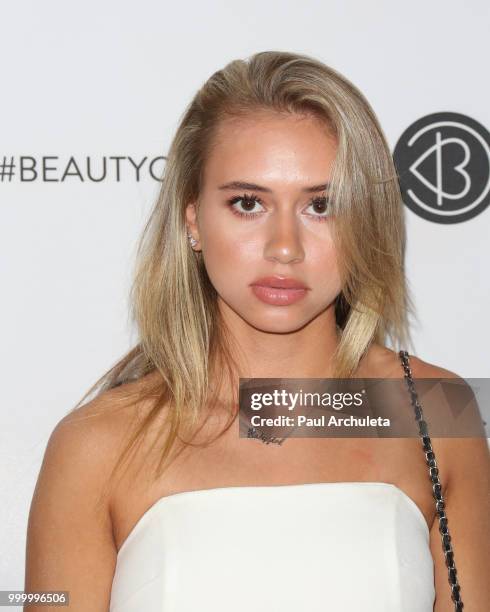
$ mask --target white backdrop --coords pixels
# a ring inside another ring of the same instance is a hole
[[[445,0],[413,2],[328,0],[220,2],[174,2],[105,0],[77,2],[25,0],[21,3],[3,2],[0,37],[2,59],[0,109],[1,141],[0,160],[35,158],[38,177],[31,172],[0,177],[1,363],[0,477],[2,484],[0,511],[0,589],[23,589],[25,533],[30,501],[46,442],[56,423],[107,368],[131,346],[136,336],[128,322],[127,295],[136,242],[159,185],[148,173],[148,161],[165,154],[182,111],[201,83],[230,60],[262,50],[284,50],[311,54],[343,73],[364,92],[378,116],[392,148],[407,127],[426,114],[444,111],[465,113],[490,129],[489,82],[486,76],[490,6],[486,0],[465,3]],[[490,291],[488,282],[490,209],[463,223],[447,225],[427,221],[407,209],[408,246],[407,271],[418,311],[419,323],[414,323],[415,355],[467,377],[488,377]],[[99,176],[103,157],[121,156],[120,181],[116,181],[115,160],[110,161],[104,181],[79,180],[68,160],[73,157],[86,178],[86,156],[91,160],[93,175]],[[139,182],[128,156],[137,164],[146,157]],[[46,160],[46,181],[39,167],[42,156],[57,158]],[[157,175],[163,166],[157,159],[154,168]]]

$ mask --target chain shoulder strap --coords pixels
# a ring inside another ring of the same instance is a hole
[[[415,387],[409,362],[409,355],[407,351],[402,350],[398,353],[404,370],[404,374],[411,398],[411,402],[415,412],[416,420],[419,426],[419,432],[422,442],[423,448],[426,458],[426,462],[429,468],[429,476],[432,483],[433,492],[433,496],[436,501],[436,510],[439,522],[439,529],[442,539],[442,548],[445,556],[445,560],[448,571],[448,579],[451,589],[451,598],[454,603],[454,608],[455,612],[463,610],[464,605],[460,593],[460,586],[458,583],[456,566],[455,565],[448,524],[448,520],[444,509],[445,505],[435,455],[430,438],[428,434],[428,427],[424,417],[422,407],[419,401]]]

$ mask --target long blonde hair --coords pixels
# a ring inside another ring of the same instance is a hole
[[[336,323],[340,341],[333,358],[335,377],[350,378],[370,343],[385,344],[387,336],[397,348],[409,348],[408,316],[414,309],[407,290],[404,269],[405,232],[402,201],[396,172],[388,145],[372,108],[358,89],[338,72],[312,57],[288,52],[264,51],[243,60],[234,60],[212,75],[200,88],[184,112],[168,152],[160,192],[139,242],[131,294],[131,310],[140,341],[90,388],[77,406],[96,390],[98,394],[133,381],[142,381],[149,373],[159,373],[150,384],[126,385],[125,399],[151,398],[152,408],[119,457],[116,468],[165,406],[169,406],[170,428],[157,470],[159,472],[179,432],[196,423],[201,410],[210,400],[210,377],[227,374],[230,382],[236,372],[232,342],[222,323],[217,306],[217,294],[207,275],[202,256],[190,249],[186,233],[185,208],[200,192],[204,163],[220,121],[230,117],[248,115],[265,110],[287,113],[311,113],[325,121],[336,137],[337,149],[329,191],[336,219],[334,239],[339,250],[344,284],[335,304]]]

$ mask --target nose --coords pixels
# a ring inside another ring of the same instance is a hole
[[[264,256],[266,260],[273,261],[285,264],[298,263],[303,261],[305,255],[301,238],[301,229],[300,224],[295,214],[290,211],[283,210],[274,214],[270,220],[270,224],[267,228],[267,236],[264,251]]]

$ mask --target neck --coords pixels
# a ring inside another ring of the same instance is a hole
[[[333,355],[340,341],[335,319],[334,304],[302,328],[288,332],[276,332],[264,331],[250,325],[225,305],[221,312],[223,321],[231,341],[232,354],[235,361],[233,387],[238,388],[239,378],[331,378],[333,370]],[[229,397],[229,389],[223,389],[219,394],[223,399]]]

